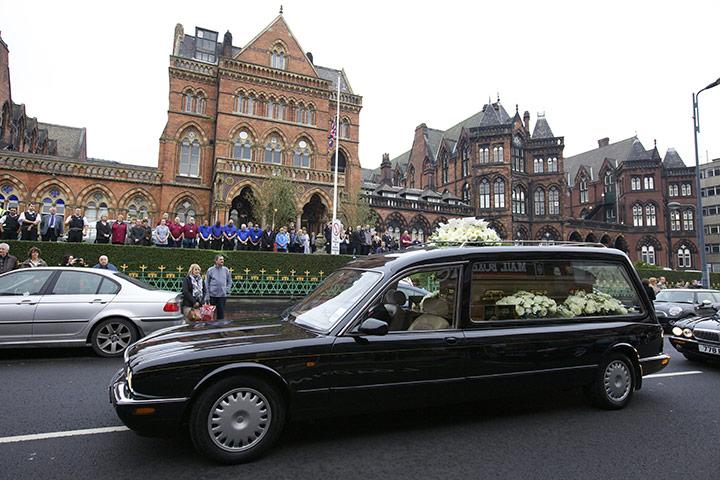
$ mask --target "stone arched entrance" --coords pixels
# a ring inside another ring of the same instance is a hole
[[[309,232],[322,233],[328,220],[328,210],[326,206],[323,202],[319,194],[315,193],[311,197],[309,201],[303,207],[301,222],[301,226],[306,227]]]
[[[242,189],[238,195],[233,198],[230,209],[230,217],[238,228],[242,223],[246,224],[250,221],[257,221],[253,213],[252,202],[254,195],[252,190],[248,185]]]

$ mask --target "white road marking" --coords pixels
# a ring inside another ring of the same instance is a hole
[[[76,436],[110,433],[130,430],[124,426],[117,426],[115,427],[108,427],[67,431],[45,433],[14,436],[8,437],[0,437],[0,444],[5,443],[11,443],[35,440]]]
[[[644,379],[657,378],[677,376],[688,375],[701,374],[704,372],[700,371],[682,371],[678,372],[666,373],[654,374],[648,375],[643,377]]]

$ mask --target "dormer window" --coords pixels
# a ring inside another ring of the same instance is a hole
[[[196,28],[195,55],[196,59],[204,62],[215,63],[216,61],[216,45],[218,34],[217,32],[212,31],[200,28]]]
[[[282,51],[277,49],[273,49],[271,57],[271,67],[278,69],[285,70],[285,66],[286,62],[285,53]]]

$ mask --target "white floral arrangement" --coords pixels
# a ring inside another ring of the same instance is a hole
[[[590,293],[580,290],[567,298],[558,308],[559,315],[564,317],[583,316],[628,314],[627,308],[618,300],[605,293],[597,291]]]
[[[441,223],[435,231],[429,238],[429,241],[437,244],[450,243],[483,243],[491,245],[495,244],[500,245],[501,239],[493,229],[489,227],[486,221],[472,217],[458,218],[449,220],[448,223]]]
[[[513,306],[518,318],[542,318],[550,316],[556,316],[558,309],[556,301],[544,295],[537,295],[527,291],[521,290],[512,295],[506,296],[496,301],[496,305],[503,306]]]

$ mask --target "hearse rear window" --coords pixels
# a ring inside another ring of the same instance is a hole
[[[472,265],[471,318],[474,322],[501,320],[615,316],[642,313],[642,306],[625,270],[620,264],[596,261],[547,260],[529,260],[525,261],[503,261],[477,262]]]

